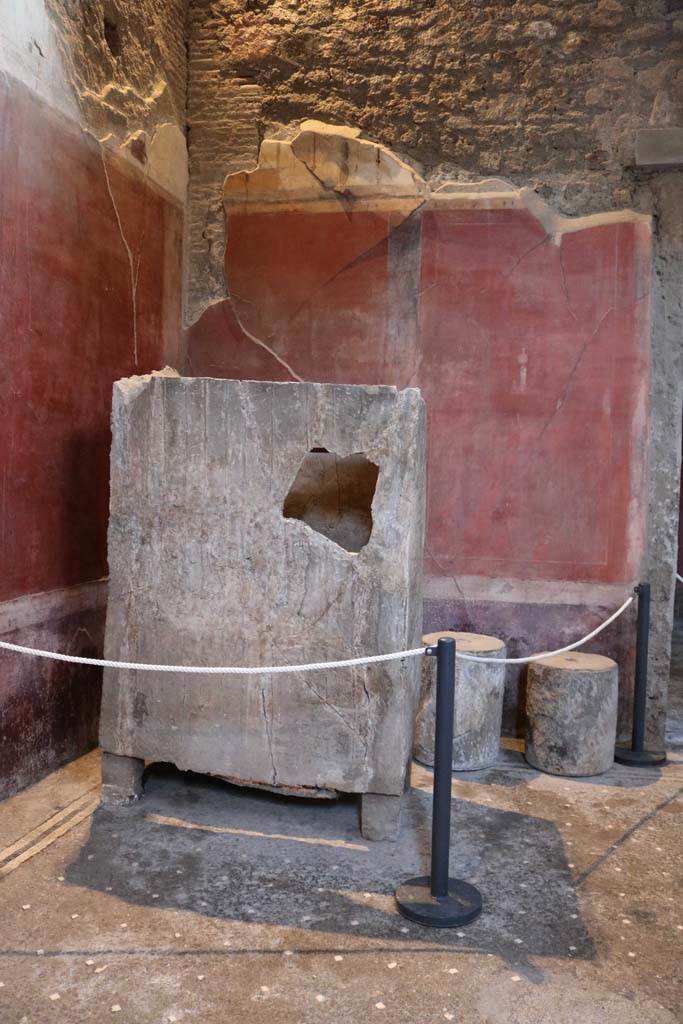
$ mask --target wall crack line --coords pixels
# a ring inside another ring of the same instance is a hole
[[[125,249],[129,265],[131,291],[133,338],[133,353],[134,367],[138,367],[137,305],[137,294],[138,280],[141,258],[141,253],[138,253],[137,264],[134,258],[132,250],[125,236],[121,219],[112,188],[107,168],[104,148],[100,142],[100,152],[107,190],[112,204],[120,236]]]
[[[568,396],[574,378],[577,372],[588,347],[595,338],[610,313],[614,312],[614,307],[612,306],[606,310],[592,334],[587,338],[582,346],[572,367],[569,374],[561,395],[557,402],[554,410],[546,421],[538,436],[537,440],[541,440],[549,426],[561,410]]]
[[[238,313],[231,296],[228,297],[237,323],[246,338],[265,351],[281,365],[289,373],[293,380],[304,384],[306,380],[299,376],[289,363],[264,341],[253,334],[247,329]]]
[[[443,572],[446,577],[451,579],[460,595],[469,624],[472,622],[466,596],[456,576],[450,573],[433,553],[425,540],[425,550],[437,567]]]

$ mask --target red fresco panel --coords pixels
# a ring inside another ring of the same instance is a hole
[[[0,485],[0,600],[97,578],[106,573],[109,430],[112,382],[120,377],[158,367],[175,356],[180,324],[182,211],[115,155],[104,154],[95,140],[53,112],[24,87],[6,77],[0,84],[0,278],[2,341],[0,361]]]
[[[627,580],[636,573],[642,548],[643,456],[648,390],[647,284],[649,232],[636,222],[611,223],[565,234],[558,246],[525,211],[439,211],[426,212],[423,220],[420,331],[424,389],[429,415],[429,555],[436,575],[459,573],[532,579]]]
[[[304,211],[230,213],[226,268],[234,314],[245,331],[272,346],[300,377],[319,381],[374,382],[380,379],[386,332],[387,300],[387,238],[391,229],[389,215],[370,212],[309,212]]]

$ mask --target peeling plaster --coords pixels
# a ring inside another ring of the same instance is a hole
[[[382,200],[391,200],[391,208],[397,207],[396,200],[404,200],[413,210],[424,203],[429,207],[480,209],[527,209],[544,228],[548,238],[560,246],[563,235],[616,223],[637,222],[651,225],[650,215],[627,209],[571,217],[559,213],[530,187],[517,188],[503,178],[488,178],[473,182],[447,181],[434,189],[406,163],[384,146],[358,138],[358,130],[306,121],[292,139],[266,139],[261,144],[256,167],[231,173],[224,179],[223,198],[226,210],[244,203],[253,212],[259,205],[298,208],[304,203],[309,211],[311,202],[318,208],[336,208],[344,200],[355,209],[363,209],[367,200],[373,209],[382,208]]]
[[[256,167],[235,172],[225,178],[223,195],[226,217],[233,211],[242,213],[275,210],[318,212],[343,209],[349,213],[362,210],[383,211],[387,214],[387,229],[369,250],[357,254],[351,262],[341,266],[320,288],[328,286],[338,275],[356,265],[419,209],[526,209],[543,228],[546,235],[518,257],[506,276],[511,276],[525,259],[548,242],[560,249],[567,234],[619,223],[641,223],[651,226],[651,216],[630,210],[612,211],[570,218],[557,212],[530,188],[517,188],[503,178],[490,178],[475,182],[447,181],[432,191],[425,180],[384,146],[359,138],[359,130],[306,120],[291,138],[269,138],[262,142]],[[295,381],[303,379],[274,348],[281,323],[263,338],[247,328],[239,311],[240,297],[233,292],[226,274],[226,283],[234,314],[246,338],[264,349],[284,367]],[[539,441],[564,404],[580,361],[613,307],[605,310],[593,332],[586,338],[555,409],[539,434]],[[560,269],[569,315],[578,323],[570,302],[562,258],[560,251]],[[299,306],[289,318],[291,322],[301,310]],[[526,380],[526,366],[521,375]]]

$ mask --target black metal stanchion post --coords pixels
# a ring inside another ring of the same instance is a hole
[[[631,766],[654,766],[666,763],[666,751],[648,751],[644,749],[647,699],[647,672],[650,614],[650,583],[640,583],[636,589],[638,595],[633,716],[632,741],[630,748],[621,746],[615,747],[615,762]]]
[[[429,927],[452,928],[470,923],[481,913],[482,901],[479,891],[469,883],[449,877],[452,761],[456,645],[453,638],[440,638],[436,647],[427,649],[427,656],[437,656],[435,750],[432,828],[431,875],[412,878],[398,888],[395,895],[400,913],[406,918]]]

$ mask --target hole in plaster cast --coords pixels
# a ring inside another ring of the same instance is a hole
[[[112,56],[116,57],[120,56],[122,49],[121,39],[118,25],[116,17],[111,14],[105,14],[103,18],[103,32],[105,40]]]
[[[355,453],[342,458],[324,448],[313,448],[304,458],[284,502],[283,516],[300,520],[347,551],[357,553],[368,543],[372,530],[372,503],[380,468],[362,453]]]

